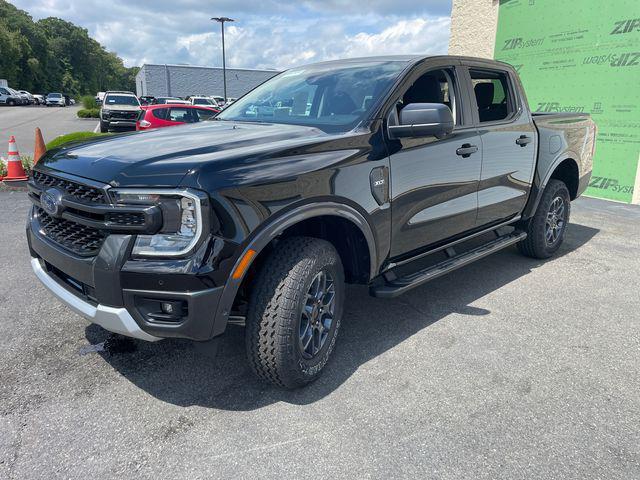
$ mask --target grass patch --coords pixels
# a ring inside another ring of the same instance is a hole
[[[63,135],[56,138],[50,142],[46,144],[46,149],[48,150],[62,146],[70,142],[74,142],[93,138],[108,135],[108,134],[89,132],[76,132],[64,135]]]

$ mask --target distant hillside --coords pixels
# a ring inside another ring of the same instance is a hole
[[[135,76],[139,67],[126,68],[120,58],[114,53],[106,51],[104,47],[90,37],[87,30],[55,17],[51,17],[34,22],[28,13],[17,8],[5,0],[0,0],[0,78],[7,79],[11,87],[27,90],[33,93],[43,93],[58,91],[74,95],[87,94],[94,94],[98,91],[118,89],[135,90]]]

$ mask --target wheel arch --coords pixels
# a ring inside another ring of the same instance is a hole
[[[532,187],[531,196],[522,214],[523,219],[529,218],[534,215],[544,191],[549,181],[553,178],[561,180],[566,184],[569,190],[571,201],[577,197],[580,175],[579,165],[575,158],[580,158],[571,152],[565,152],[565,154],[555,159],[545,173],[544,177],[540,179],[540,172],[537,172]]]
[[[356,245],[362,242],[366,243],[366,265],[364,271],[354,274],[362,281],[368,281],[376,275],[375,269],[378,263],[375,236],[369,223],[363,214],[350,205],[334,202],[318,202],[299,206],[277,217],[254,233],[237,258],[222,293],[216,313],[216,318],[213,336],[218,335],[223,332],[239,291],[249,272],[263,261],[276,240],[283,237],[299,234],[325,239],[335,246],[343,261],[347,276],[351,275],[351,280],[359,280],[348,270],[357,266],[349,265],[345,260],[349,254],[348,249],[354,246],[345,239],[346,243],[340,243],[337,237],[318,235],[314,229],[328,221],[332,227],[343,225],[352,234],[359,235],[361,240]],[[237,279],[233,274],[247,255],[251,258]],[[256,252],[250,255],[250,251]]]

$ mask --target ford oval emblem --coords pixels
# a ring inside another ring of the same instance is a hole
[[[40,197],[40,202],[41,206],[48,214],[52,216],[57,217],[61,214],[62,208],[62,201],[61,203],[62,196],[61,192],[56,189],[49,189],[42,193]]]

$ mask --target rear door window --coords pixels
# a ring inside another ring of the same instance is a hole
[[[191,115],[191,109],[187,108],[174,108],[169,109],[167,120],[170,121],[182,123],[193,123],[193,119]]]
[[[158,119],[165,120],[167,119],[168,108],[162,108],[160,109],[153,109],[152,112],[153,116]]]
[[[507,72],[484,70],[477,70],[469,69],[480,123],[493,122],[507,119],[515,113],[515,109],[514,98]]]

